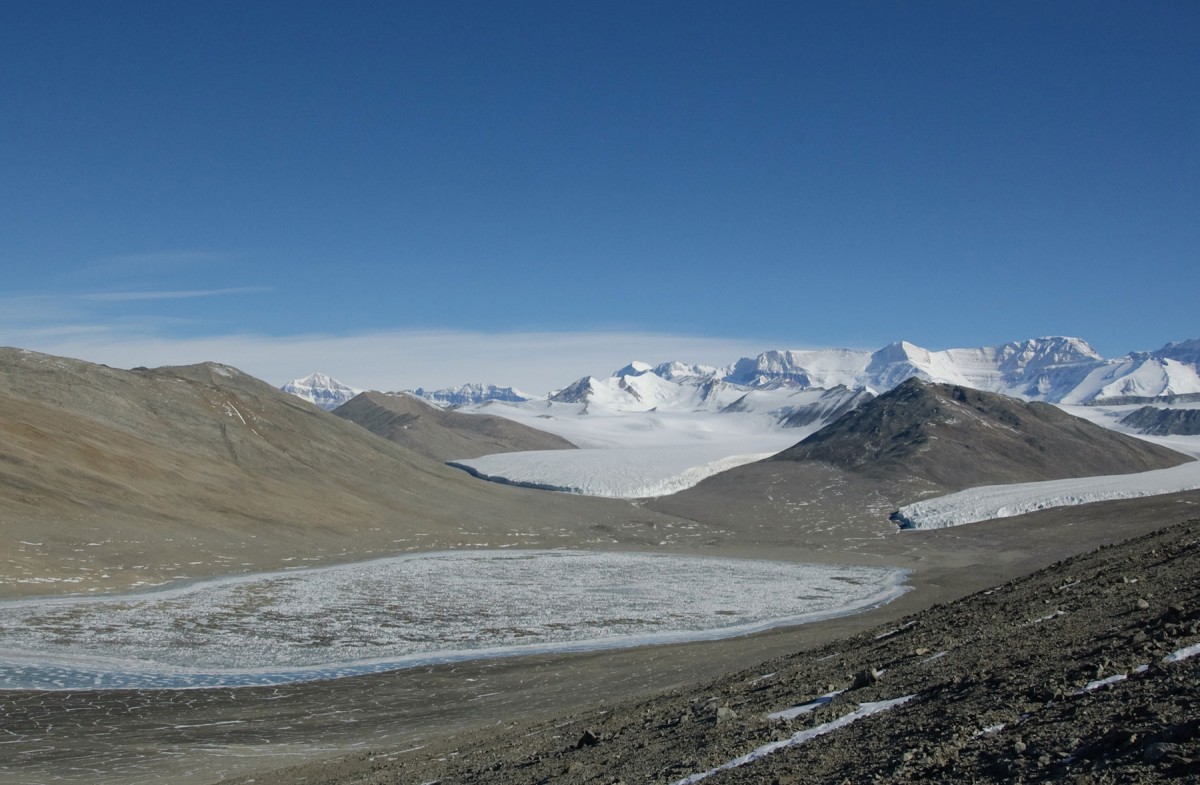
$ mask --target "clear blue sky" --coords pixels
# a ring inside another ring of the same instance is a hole
[[[1109,357],[1200,334],[1200,2],[1004,2],[142,2],[7,2],[0,9],[0,342],[120,360],[143,350],[147,363],[194,361],[198,345],[219,361],[222,340],[270,352],[287,343],[297,372],[321,366],[303,355],[304,341],[454,331],[499,343],[503,334],[614,334],[710,339],[713,347],[879,346],[903,338],[933,349],[991,344],[1048,334],[1078,335]],[[280,375],[286,370],[238,351],[233,359]]]

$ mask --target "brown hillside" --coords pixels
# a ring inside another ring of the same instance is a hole
[[[1025,402],[1005,396],[947,384],[935,384],[912,379],[844,416],[770,460],[777,462],[819,461],[873,479],[900,481],[914,479],[953,489],[982,485],[1137,472],[1174,466],[1189,460],[1185,455],[1090,423],[1047,404]]]
[[[535,492],[481,482],[386,440],[230,367],[212,364],[128,371],[14,349],[0,349],[0,595],[75,591],[354,558],[408,550],[483,544],[536,545],[590,525],[636,532],[656,515],[605,500]]]
[[[441,409],[413,396],[365,392],[334,410],[333,414],[363,427],[375,434],[440,462],[451,460],[473,458],[489,454],[530,450],[574,449],[574,445],[562,438],[494,415],[468,414]]]

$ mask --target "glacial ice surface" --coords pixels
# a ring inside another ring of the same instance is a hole
[[[1200,489],[1200,461],[1193,461],[1172,468],[1122,475],[1100,476],[1004,485],[982,486],[910,504],[900,508],[894,516],[905,529],[936,529],[1019,515],[1050,508],[1166,494]]]
[[[882,567],[825,565],[658,554],[572,551],[457,551],[409,555],[347,565],[231,577],[135,594],[19,600],[0,603],[0,689],[174,688],[263,685],[331,678],[451,661],[538,652],[588,650],[684,640],[714,639],[854,612],[886,602],[904,592],[904,570]]]

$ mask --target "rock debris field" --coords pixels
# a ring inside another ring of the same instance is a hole
[[[1028,576],[836,642],[697,686],[536,723],[518,722],[482,733],[469,733],[406,750],[380,749],[239,780],[263,785],[317,781],[331,785],[405,783],[713,783],[821,783],[1046,782],[1091,783],[1196,781],[1200,768],[1200,519],[1064,561]],[[37,723],[31,705],[25,723]]]

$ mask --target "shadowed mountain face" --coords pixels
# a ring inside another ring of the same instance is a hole
[[[493,415],[467,414],[441,409],[411,395],[393,395],[366,391],[334,410],[335,415],[355,423],[377,435],[438,461],[473,458],[489,454],[531,450],[573,449],[574,445],[560,437]]]
[[[14,349],[0,351],[0,594],[92,590],[172,579],[356,558],[420,548],[459,547],[468,544],[537,544],[566,531],[593,526],[622,527],[654,515],[602,500],[534,492],[479,482],[229,367],[213,364],[128,371]]]
[[[868,478],[892,481],[919,480],[952,490],[981,485],[1137,472],[1178,465],[1189,459],[1177,452],[1108,430],[1067,414],[1049,404],[1033,403],[954,385],[932,384],[913,379],[842,417],[791,448],[769,459],[774,462],[820,461]]]
[[[1146,434],[1159,435],[1193,435],[1200,434],[1200,409],[1165,409],[1146,405],[1124,417],[1121,422]]]

